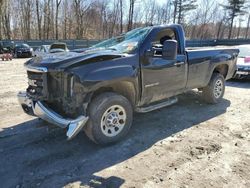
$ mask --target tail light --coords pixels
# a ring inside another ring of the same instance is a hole
[[[250,56],[246,57],[245,56],[244,63],[250,63]]]

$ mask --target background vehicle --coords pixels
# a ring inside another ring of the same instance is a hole
[[[62,43],[58,42],[57,43],[53,43],[50,47],[49,49],[49,53],[53,53],[64,52],[68,52],[69,51],[66,43]]]
[[[1,55],[3,53],[12,53],[15,46],[15,43],[12,41],[0,41],[0,51]]]
[[[43,45],[39,46],[33,53],[33,56],[41,56],[46,54],[50,52],[49,51],[50,45]]]
[[[23,44],[17,44],[14,49],[13,52],[13,56],[16,58],[22,57],[26,57],[27,58],[32,57],[33,49],[34,48],[32,48],[27,44],[21,43]]]
[[[227,48],[212,48],[191,50],[185,48],[185,38],[182,26],[175,25],[157,26],[136,29],[112,40],[111,46],[87,50],[83,53],[65,53],[43,58],[33,58],[26,63],[29,85],[26,91],[18,94],[20,103],[27,114],[34,115],[57,125],[62,128],[68,128],[67,135],[70,140],[84,127],[85,132],[90,139],[99,144],[107,144],[119,141],[127,134],[132,124],[133,112],[149,112],[173,104],[177,101],[177,95],[191,89],[199,88],[205,101],[214,104],[219,102],[224,95],[225,87],[225,80],[230,79],[235,74],[237,57],[240,50]]]
[[[236,73],[234,77],[237,78],[245,78],[250,77],[250,45],[240,45],[239,47],[238,45],[239,51],[240,49],[239,56],[237,62],[237,69]]]

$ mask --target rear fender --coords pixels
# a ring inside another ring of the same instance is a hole
[[[234,55],[229,54],[225,53],[224,54],[220,54],[216,56],[211,59],[210,67],[206,77],[207,79],[205,84],[203,85],[207,85],[209,82],[211,78],[213,73],[216,72],[217,72],[223,75],[225,79],[228,79],[228,73],[229,73],[235,68],[234,64],[235,64],[236,57],[234,57]]]

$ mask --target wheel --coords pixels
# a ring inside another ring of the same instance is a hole
[[[212,76],[210,81],[208,85],[202,89],[202,94],[203,98],[207,103],[214,104],[218,103],[222,98],[224,96],[225,88],[225,82],[224,78],[221,74],[217,73],[214,73]]]
[[[84,129],[87,136],[93,141],[98,144],[102,144],[102,145],[114,143],[119,141],[128,133],[130,128],[132,124],[133,114],[133,110],[131,105],[129,101],[124,97],[115,93],[108,92],[101,94],[95,98],[93,100],[90,104],[88,112],[89,120],[87,124]]]

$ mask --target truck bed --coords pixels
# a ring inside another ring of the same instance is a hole
[[[225,80],[230,79],[233,75],[235,71],[236,65],[236,58],[235,58],[238,54],[239,50],[234,48],[227,48],[223,47],[219,46],[221,47],[217,47],[195,48],[188,48],[186,49],[187,59],[189,65],[188,74],[189,75],[187,85],[188,88],[197,87],[202,87],[206,86],[210,79],[212,74],[211,70],[214,70],[214,66],[215,67],[221,64],[226,64],[225,71],[226,71],[225,76]]]

